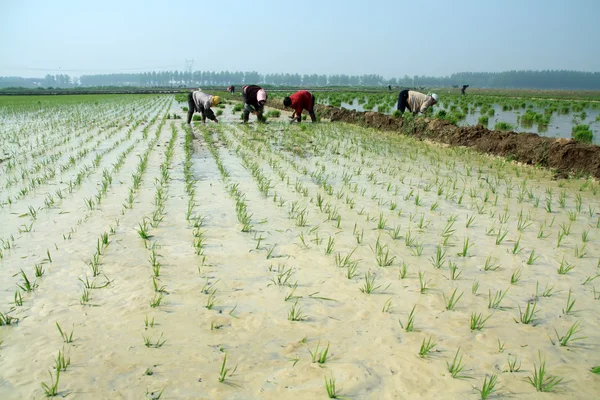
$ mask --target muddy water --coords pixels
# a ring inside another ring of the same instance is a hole
[[[61,375],[59,394],[70,398],[115,399],[156,398],[163,388],[163,399],[325,399],[324,378],[335,377],[339,395],[349,398],[475,398],[485,377],[498,374],[497,395],[534,398],[537,392],[527,381],[540,350],[550,374],[565,378],[554,397],[594,398],[600,385],[588,369],[598,363],[596,343],[600,343],[600,321],[592,277],[599,273],[598,182],[553,180],[548,171],[520,166],[464,150],[443,147],[340,123],[287,125],[287,113],[265,125],[241,125],[227,104],[219,123],[195,124],[190,167],[194,197],[185,186],[185,130],[180,119],[150,124],[152,115],[174,113],[186,116],[174,102],[146,116],[147,138],[141,125],[127,142],[106,154],[84,183],[52,209],[41,209],[31,233],[18,234],[19,219],[10,214],[26,212],[28,204],[40,204],[51,184],[0,210],[0,218],[11,217],[1,226],[0,238],[15,234],[15,247],[3,253],[0,310],[20,319],[17,325],[0,327],[0,399],[43,398],[40,382],[48,382],[57,353],[64,348],[72,363]],[[152,218],[170,137],[176,137],[164,199],[165,219],[150,230],[147,243],[138,236],[139,223]],[[99,284],[110,282],[107,288],[91,290],[91,301],[80,305],[83,278],[93,279],[88,264],[101,233],[109,233],[110,244],[102,251]],[[81,200],[96,193],[105,167],[110,169],[128,143],[137,143],[117,173],[100,207],[89,211]],[[23,306],[12,305],[20,267],[32,278],[35,262],[46,268],[34,293],[23,293]],[[136,168],[146,149],[150,149],[147,168],[131,208],[124,207]],[[153,244],[162,267],[157,282],[165,290],[163,303],[155,308],[149,304],[156,296],[149,259]],[[250,216],[251,231],[242,233],[231,188],[239,189]],[[581,339],[564,347],[549,341],[581,320]],[[468,379],[452,379],[446,368],[459,347]],[[203,254],[197,254],[193,243],[200,233],[185,217],[191,200],[191,216],[202,216]],[[537,298],[536,315],[532,324],[515,323],[520,311]],[[499,308],[488,309],[488,294],[509,289]],[[490,316],[482,330],[470,331],[471,313]],[[311,351],[330,345],[325,363],[312,362]],[[73,343],[63,343],[54,322],[75,333]],[[218,377],[226,354],[228,367],[238,369],[221,384]],[[376,251],[379,245],[389,252],[390,265],[379,266]],[[430,338],[437,344],[428,355],[418,356],[422,341]],[[402,327],[414,305],[416,314],[414,330],[407,332]],[[523,363],[520,372],[506,373],[509,357]],[[456,290],[461,297],[453,310],[447,310],[446,299]],[[570,289],[576,304],[573,312],[563,313]],[[372,294],[364,293],[366,273],[375,278]],[[575,267],[565,274],[556,273],[563,259]],[[440,268],[433,264],[438,246],[445,252]],[[301,321],[288,320],[293,307],[305,314]],[[566,228],[570,232],[557,247],[557,235]],[[267,193],[259,189],[259,179],[269,180]],[[347,255],[357,271],[340,264]],[[51,250],[53,263],[44,262],[46,248]],[[468,237],[470,245],[465,256],[459,256]],[[455,265],[460,275],[452,279],[450,265]],[[216,305],[206,308],[212,292]],[[500,244],[497,232],[508,232]],[[153,346],[161,337],[167,340],[159,347]],[[422,290],[418,273],[428,285]],[[144,337],[152,339],[150,347],[144,346]],[[553,287],[546,298],[540,292]]]

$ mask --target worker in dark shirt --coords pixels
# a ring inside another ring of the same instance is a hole
[[[465,92],[466,88],[470,87],[468,86],[470,85],[463,85],[461,91],[461,95],[465,95]]]
[[[252,113],[256,114],[258,122],[264,122],[263,117],[264,106],[267,100],[267,96],[266,91],[262,88],[258,86],[254,85],[248,85],[242,87],[242,96],[244,105],[243,116],[243,122],[247,123],[249,119],[249,114]]]
[[[305,90],[302,90],[295,93],[288,97],[284,97],[283,104],[285,108],[289,107],[293,109],[292,120],[296,119],[299,124],[301,121],[301,115],[303,110],[307,110],[310,116],[313,123],[317,121],[316,116],[314,112],[315,98],[310,92]]]

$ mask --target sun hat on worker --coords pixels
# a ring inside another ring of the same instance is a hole
[[[433,93],[431,96],[435,101],[437,104],[439,101],[439,96],[437,94]]]
[[[267,95],[265,90],[264,89],[260,89],[257,93],[257,102],[266,102],[267,99]]]
[[[215,106],[219,104],[221,102],[221,98],[218,96],[213,96],[212,99],[212,105]]]

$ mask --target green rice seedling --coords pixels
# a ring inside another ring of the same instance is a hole
[[[588,243],[590,239],[589,238],[589,232],[586,230],[585,229],[582,233],[582,242],[584,243]]]
[[[396,256],[392,256],[390,257],[389,253],[389,249],[387,245],[382,246],[378,240],[376,243],[376,262],[379,267],[386,267],[391,266],[396,258]]]
[[[497,383],[497,378],[499,377],[495,374],[493,374],[489,377],[489,381],[487,376],[485,377],[481,388],[476,388],[480,393],[480,398],[483,400],[487,399],[495,390],[495,387]]]
[[[38,219],[37,218],[37,213],[39,209],[37,211],[34,207],[28,206],[28,215],[34,220]]]
[[[557,273],[561,275],[565,275],[566,274],[570,271],[575,268],[575,265],[567,262],[563,256],[561,263],[558,269],[557,268]]]
[[[509,356],[507,361],[508,367],[507,371],[512,373],[515,372],[519,372],[521,367],[521,362],[518,361],[518,357],[516,355],[514,359],[513,359]]]
[[[391,312],[391,311],[393,308],[392,302],[392,298],[386,300],[382,309],[382,312],[385,313]]]
[[[571,300],[572,291],[569,288],[568,299],[567,297],[566,307],[562,309],[563,314],[568,315],[572,314],[576,311],[573,310],[576,300],[575,299]]]
[[[508,229],[505,229],[504,231],[500,228],[497,233],[496,236],[496,240],[495,242],[497,246],[503,243],[508,233]]]
[[[273,258],[273,254],[274,250],[277,245],[278,244],[273,244],[272,246],[267,249],[267,252],[266,259],[270,259]]]
[[[149,305],[153,308],[159,307],[160,306],[163,299],[164,299],[164,295],[162,293],[157,293],[159,294],[155,294]]]
[[[520,245],[521,236],[519,236],[517,240],[515,242],[512,250],[512,254],[519,254],[523,249]]]
[[[449,260],[449,264],[450,278],[452,280],[458,280],[460,276],[462,273],[462,271],[458,269],[457,265],[454,262],[450,261]]]
[[[488,290],[488,308],[491,309],[501,309],[500,305],[502,301],[506,295],[508,291],[508,287],[505,291],[500,290],[496,292],[494,296],[492,298],[491,291],[492,290]]]
[[[570,222],[576,221],[577,217],[577,213],[574,211],[567,211],[566,214]]]
[[[0,326],[9,326],[15,324],[17,321],[18,323],[18,318],[13,317],[9,315],[7,314],[9,313],[4,313],[0,312]]]
[[[23,299],[20,291],[18,289],[15,291],[14,298],[14,305],[18,307],[19,307],[23,305]]]
[[[46,255],[47,253],[47,258],[44,260],[50,263],[52,263],[52,259],[49,251],[47,248]]]
[[[296,301],[294,305],[292,307],[288,312],[287,320],[292,321],[302,321],[306,319],[307,317],[303,312],[301,308],[298,307],[298,301]]]
[[[555,333],[557,337],[557,341],[560,345],[565,347],[568,346],[569,342],[574,341],[586,339],[586,337],[575,337],[573,336],[580,332],[580,321],[576,321],[567,331],[563,336],[559,335],[555,328],[554,329]],[[554,340],[553,343],[554,345]]]
[[[582,198],[580,194],[578,192],[576,195],[576,209],[578,213],[581,213],[582,203]]]
[[[399,276],[400,279],[404,279],[407,275],[408,271],[408,266],[404,261],[400,267]]]
[[[64,347],[62,351],[59,350],[58,356],[57,357],[55,361],[55,369],[58,371],[66,371],[68,366],[70,365],[70,357],[65,357]]]
[[[529,302],[527,304],[525,311],[522,311],[519,304],[519,321],[524,324],[530,324],[533,322],[536,311],[537,301],[536,299],[533,303]],[[515,322],[519,322],[516,320],[515,318]]]
[[[582,285],[587,285],[587,284],[592,282],[596,279],[600,277],[600,274],[596,275],[594,277],[588,276],[584,282],[583,281]]]
[[[462,375],[461,374],[461,373],[464,368],[464,364],[463,366],[462,361],[463,357],[461,355],[459,359],[460,346],[457,350],[451,365],[448,361],[446,361],[448,372],[450,372],[451,376],[456,379],[462,379],[469,378],[468,376]]]
[[[393,240],[397,240],[401,238],[400,230],[401,228],[402,227],[398,226],[394,228],[388,232],[389,234]]]
[[[40,264],[35,264],[34,270],[36,278],[41,278],[45,272],[43,266]]]
[[[45,397],[53,397],[57,396],[59,392],[58,389],[58,385],[60,377],[60,370],[57,370],[55,375],[53,378],[52,372],[49,371],[50,377],[51,377],[50,384],[47,384],[43,382],[41,384],[45,394]]]
[[[460,299],[462,297],[463,293],[461,291],[460,295],[456,296],[457,292],[457,289],[454,289],[453,293],[448,297],[446,297],[444,293],[443,295],[446,305],[446,310],[451,311],[453,310]]]
[[[215,288],[209,293],[205,306],[208,310],[211,310],[217,304],[216,295],[217,289]]]
[[[579,258],[583,258],[586,254],[585,250],[586,246],[585,242],[584,245],[583,243],[580,249],[579,246],[576,245],[574,248],[574,253],[575,257]]]
[[[276,273],[275,277],[271,277],[271,281],[273,285],[282,286],[290,286],[289,281],[293,274],[294,273],[291,267],[287,268],[285,264],[279,264]]]
[[[535,249],[532,249],[532,250],[528,259],[526,263],[528,264],[526,265],[533,265],[533,263],[540,257],[535,255]]]
[[[152,320],[149,320],[148,316],[146,314],[144,323],[146,328],[150,327],[154,327],[155,323],[155,319],[153,316]]]
[[[419,284],[420,290],[419,290],[421,294],[425,294],[429,288],[426,286],[428,286],[430,281],[428,281],[425,277],[425,272],[423,272],[419,271]]]
[[[332,253],[334,249],[335,242],[335,238],[332,236],[330,236],[325,250],[325,254],[328,255]]]
[[[470,228],[474,224],[475,220],[475,216],[474,215],[470,215],[472,216],[469,216],[466,222],[466,228]]]
[[[308,349],[312,359],[312,363],[316,363],[323,364],[326,362],[328,355],[330,346],[328,342],[328,344],[326,348],[321,351],[319,351],[320,341],[319,341],[314,352],[309,349]]]
[[[332,376],[328,378],[326,376],[325,379],[325,386],[327,394],[329,398],[334,399],[338,398],[338,395],[336,387],[336,380]]]
[[[82,292],[82,294],[80,298],[80,304],[83,305],[87,304],[90,300],[91,298],[91,294],[89,290],[85,288],[84,288]]]
[[[57,321],[56,324],[56,325],[59,332],[64,342],[68,344],[73,342],[74,329],[74,325],[73,328],[73,329],[70,333],[64,332],[58,323]]]
[[[302,297],[300,296],[295,296],[295,290],[296,290],[298,286],[297,282],[292,285],[290,285],[291,290],[286,294],[285,299],[286,302],[290,300],[296,300]]]
[[[137,229],[138,234],[142,239],[147,240],[151,237],[148,232],[150,232],[148,230],[147,221],[144,219],[143,223],[138,223],[139,227],[138,231]]]
[[[570,221],[569,224],[567,224],[563,223],[559,225],[560,229],[560,230],[564,235],[565,236],[569,236],[571,232],[572,223]]]
[[[501,266],[494,263],[498,260],[490,256],[487,257],[484,266],[484,271],[495,271],[499,269],[500,267]]]
[[[467,257],[469,248],[473,246],[473,244],[469,242],[469,238],[467,237],[466,237],[463,242],[463,243],[462,251],[456,254],[459,256],[462,257]]]
[[[471,313],[470,320],[470,327],[471,331],[480,330],[482,330],[485,325],[486,321],[491,317],[491,313],[485,319],[481,313]]]
[[[359,289],[362,293],[370,294],[377,290],[381,288],[381,285],[376,285],[375,283],[376,279],[376,275],[371,275],[370,271],[368,271],[364,276],[365,281],[363,285]],[[388,289],[386,287],[384,290]]]
[[[540,351],[538,352],[539,360],[539,366],[534,362],[534,369],[533,374],[527,377],[529,382],[535,387],[538,392],[550,392],[554,390],[556,386],[562,382],[563,378],[547,375],[546,367],[546,363],[545,359],[542,359]]]
[[[512,285],[516,285],[519,281],[521,277],[522,271],[521,269],[517,269],[512,273],[510,282],[511,282]]]
[[[442,268],[445,262],[446,258],[446,252],[440,244],[436,248],[436,254],[429,259],[434,267],[439,269]]]
[[[427,341],[424,338],[423,340],[419,350],[418,355],[422,358],[426,357],[437,344],[430,336]]]
[[[15,274],[14,276],[20,275],[22,279],[22,283],[17,285],[20,289],[26,292],[31,292],[35,290],[38,286],[37,282],[33,281],[33,282],[29,280],[29,279],[23,270],[21,269],[19,273]]]
[[[403,324],[400,320],[399,323],[403,329],[407,332],[412,332],[414,329],[414,323],[416,315],[415,316],[415,311],[416,305],[414,305],[412,309],[407,318],[407,320],[406,324]]]
[[[387,220],[383,217],[383,213],[380,213],[379,220],[377,225],[377,229],[378,229],[382,230],[386,228]]]
[[[152,277],[152,278],[154,290],[157,293],[168,293],[166,290],[166,286],[160,286],[155,276]]]
[[[506,342],[502,343],[499,338],[497,341],[498,343],[498,352],[502,354],[505,349],[505,343]]]
[[[164,336],[162,332],[158,340],[157,341],[153,343],[153,339],[150,336],[142,335],[143,337],[145,346],[149,348],[159,348],[163,346],[167,339],[163,339]]]

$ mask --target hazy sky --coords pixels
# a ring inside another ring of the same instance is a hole
[[[112,0],[92,1],[70,0],[0,0],[0,76],[11,75],[33,77],[62,73],[77,76],[81,74],[185,69],[185,59],[194,59],[194,70],[215,70],[304,73],[349,74],[377,73],[387,78],[408,75],[444,75],[464,71],[500,71],[516,69],[565,69],[600,71],[600,0],[362,0],[292,0],[235,0],[194,1]]]

